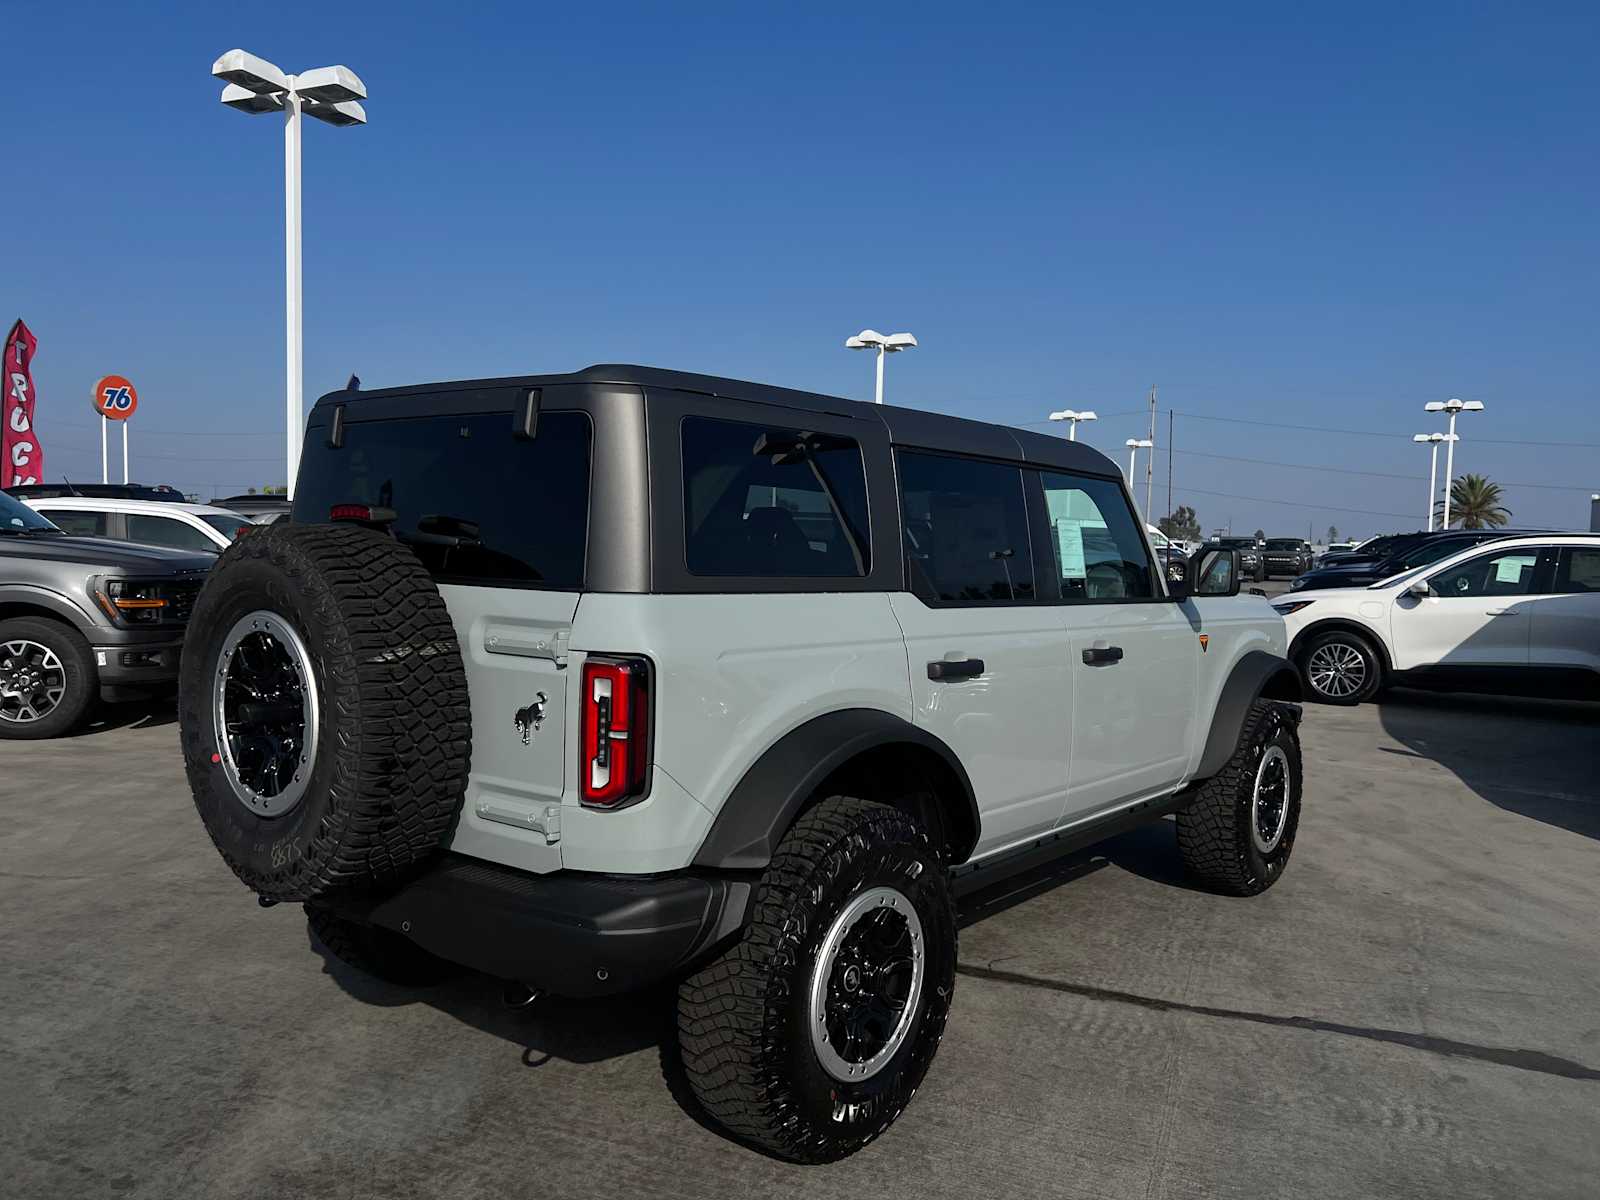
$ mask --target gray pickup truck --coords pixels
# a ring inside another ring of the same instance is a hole
[[[191,609],[214,557],[67,534],[15,498],[0,492],[0,739],[43,739],[68,733],[85,720],[96,701],[131,699],[174,684],[177,679],[182,642]]]

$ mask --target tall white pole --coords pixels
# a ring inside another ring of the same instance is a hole
[[[877,348],[876,363],[876,379],[875,402],[880,405],[883,403],[884,381],[884,363],[886,351],[884,346],[880,344]]]
[[[1074,417],[1069,420],[1069,441],[1076,441],[1076,428],[1079,421]]]
[[[125,418],[121,423],[122,434],[123,482],[126,486],[130,481],[129,474],[128,429],[129,423]]]
[[[295,76],[289,76],[290,89],[285,98],[285,202],[286,224],[286,288],[287,450],[286,457],[288,494],[292,497],[296,479],[303,433],[302,390],[302,204],[301,99],[294,90]]]
[[[1130,491],[1132,486],[1136,460],[1137,450],[1137,446],[1130,446],[1129,451],[1130,454],[1127,478]]]
[[[1447,476],[1444,489],[1443,520],[1441,528],[1446,530],[1450,527],[1451,515],[1451,493],[1453,478],[1453,453],[1456,440],[1455,427],[1457,412],[1452,410],[1450,414],[1447,442]]]
[[[102,483],[109,483],[107,434],[108,418],[103,416],[101,429],[102,467]]]
[[[1144,521],[1149,522],[1153,501],[1153,472],[1154,450],[1156,431],[1156,386],[1152,385],[1150,396],[1150,425],[1149,432],[1150,452],[1147,458],[1146,489],[1146,504],[1144,512]]]
[[[1430,533],[1434,531],[1434,521],[1435,503],[1437,496],[1437,484],[1436,479],[1438,442],[1434,442],[1431,448],[1430,483],[1428,495],[1427,516],[1427,529]]]

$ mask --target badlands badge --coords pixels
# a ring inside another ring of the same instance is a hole
[[[1205,634],[1199,634],[1198,637],[1199,643],[1203,652],[1208,651],[1209,639],[1209,635]]]

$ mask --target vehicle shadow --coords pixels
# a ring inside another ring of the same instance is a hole
[[[151,700],[97,705],[87,724],[64,736],[71,738],[86,737],[122,729],[144,730],[174,724],[177,720],[175,697],[165,697]]]
[[[1396,689],[1384,695],[1377,708],[1384,731],[1404,748],[1378,747],[1385,754],[1413,754],[1444,766],[1480,797],[1501,809],[1594,839],[1600,839],[1600,704],[1463,693],[1438,693]]]

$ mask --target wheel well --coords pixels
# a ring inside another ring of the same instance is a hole
[[[57,612],[47,607],[32,604],[16,602],[0,602],[0,621],[27,617],[44,619],[73,628],[77,628]]]
[[[1385,673],[1392,671],[1392,663],[1382,637],[1372,630],[1356,621],[1336,618],[1330,618],[1311,625],[1298,634],[1289,650],[1289,658],[1297,663],[1301,652],[1311,638],[1321,633],[1341,630],[1358,635],[1375,649]]]
[[[955,771],[937,752],[913,743],[885,743],[862,751],[827,776],[808,798],[803,810],[833,795],[844,794],[888,804],[910,813],[923,823],[952,866],[965,861],[976,843],[978,830],[965,787]]]

